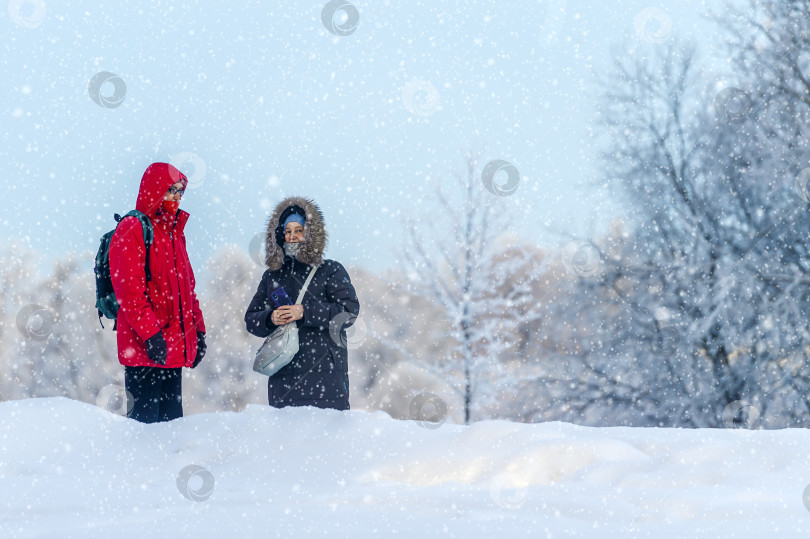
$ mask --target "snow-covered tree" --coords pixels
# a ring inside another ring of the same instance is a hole
[[[27,313],[21,312],[30,303],[29,292],[37,276],[34,253],[12,244],[5,246],[0,253],[0,366],[4,375],[0,378],[0,401],[27,396],[25,386],[29,379],[28,372],[20,358],[18,351],[19,342],[26,337],[23,333],[28,322]]]
[[[757,406],[764,426],[810,425],[810,369],[807,365],[810,268],[805,231],[810,227],[804,172],[810,167],[806,121],[810,112],[810,65],[807,61],[809,20],[807,2],[753,2],[744,15],[726,20],[735,68],[721,85],[710,85],[697,67],[694,50],[671,47],[650,52],[635,50],[619,56],[607,82],[601,124],[606,128],[605,175],[626,201],[628,231],[598,243],[599,271],[582,277],[566,308],[588,322],[592,332],[561,358],[559,372],[543,379],[558,392],[555,402],[562,417],[581,421],[694,426],[722,426],[723,411],[740,400]]]
[[[455,389],[462,403],[464,423],[469,423],[480,409],[498,398],[505,382],[502,363],[511,349],[521,326],[537,318],[540,312],[532,295],[532,280],[538,268],[526,271],[536,260],[509,236],[509,226],[519,215],[507,202],[507,198],[490,193],[483,184],[478,155],[471,152],[465,157],[463,170],[455,170],[452,175],[454,182],[450,189],[440,182],[436,185],[434,210],[423,212],[407,220],[404,256],[409,293],[426,297],[441,308],[445,320],[449,323],[452,346],[443,356],[421,363]]]
[[[46,277],[42,279],[37,273],[33,252],[16,259],[20,253],[13,247],[3,275],[6,313],[1,341],[3,350],[2,365],[4,373],[0,399],[52,396],[64,396],[93,403],[97,402],[103,388],[112,385],[121,385],[123,381],[115,353],[115,337],[109,326],[103,331],[96,315],[93,273],[82,268],[77,256],[69,255],[56,261]]]

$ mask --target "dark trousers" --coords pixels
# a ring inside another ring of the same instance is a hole
[[[127,416],[143,423],[151,423],[172,420],[183,416],[181,388],[182,375],[181,368],[135,367],[125,367],[125,386],[128,393]]]
[[[350,410],[348,392],[336,395],[330,399],[321,398],[321,389],[315,391],[313,387],[295,380],[285,380],[275,375],[268,380],[268,402],[271,407],[278,408],[305,406],[311,406],[323,409]]]

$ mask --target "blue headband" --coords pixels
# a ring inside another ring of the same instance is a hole
[[[284,222],[283,227],[285,230],[287,225],[291,222],[297,222],[303,226],[305,225],[305,221],[304,217],[296,213],[292,213],[292,214],[288,216]]]

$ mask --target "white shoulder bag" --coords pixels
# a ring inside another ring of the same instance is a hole
[[[290,363],[299,350],[299,343],[298,328],[296,322],[291,322],[283,326],[280,326],[268,336],[256,354],[253,366],[254,371],[267,376],[271,376]],[[319,266],[315,265],[311,270],[299,294],[295,303],[300,304],[315,272]]]

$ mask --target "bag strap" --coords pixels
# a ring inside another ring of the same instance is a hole
[[[126,217],[136,217],[140,222],[142,227],[145,250],[145,278],[146,282],[151,282],[150,253],[150,247],[153,242],[154,234],[151,222],[147,216],[138,210],[131,210],[122,217],[117,214],[114,215],[115,221],[119,223]]]
[[[319,266],[315,264],[312,268],[303,286],[300,291],[295,303],[299,305],[302,300],[307,289],[316,271]]]
[[[147,282],[151,281],[151,271],[149,259],[150,259],[150,248],[153,241],[154,234],[151,222],[145,214],[137,210],[132,210],[126,216],[134,216],[138,218],[141,223],[144,237],[145,253],[145,277]]]

